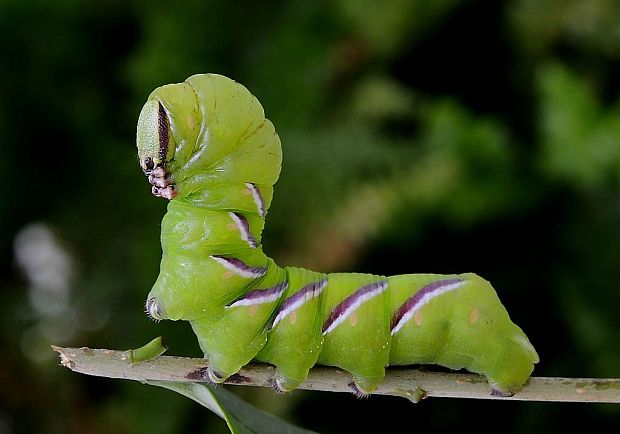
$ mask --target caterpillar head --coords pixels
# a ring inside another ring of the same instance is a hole
[[[138,156],[141,168],[152,186],[153,195],[170,199],[176,197],[176,190],[168,168],[175,151],[175,144],[171,131],[169,118],[166,110],[160,101],[156,99],[149,99],[143,107],[138,119],[137,140]]]
[[[154,196],[203,202],[224,185],[242,185],[246,183],[264,186],[272,186],[278,178],[281,164],[281,150],[280,141],[271,123],[265,118],[263,109],[258,101],[245,87],[226,77],[215,74],[198,74],[188,78],[185,82],[165,85],[157,88],[151,93],[140,114],[137,127],[137,145],[139,162],[151,185]]]

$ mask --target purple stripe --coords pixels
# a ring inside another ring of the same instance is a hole
[[[362,298],[366,295],[375,291],[376,291],[383,286],[387,286],[387,281],[378,281],[366,285],[357,290],[332,309],[329,316],[322,326],[322,333],[325,334],[332,324],[336,321],[358,302]]]
[[[272,297],[275,299],[279,298],[282,294],[287,289],[288,285],[288,281],[284,281],[271,288],[253,290],[247,293],[243,296],[235,300],[227,305],[227,307],[231,307],[237,304],[240,305],[248,305],[266,303],[270,301]]]
[[[282,312],[286,312],[288,310],[293,306],[307,297],[309,301],[310,300],[317,297],[322,291],[328,281],[327,277],[322,280],[305,285],[304,287],[294,294],[285,300],[280,306],[276,313],[274,318],[274,322],[269,327],[270,330],[275,324],[275,321]]]
[[[257,248],[257,243],[250,230],[249,222],[248,221],[244,215],[234,212],[232,212],[239,220],[242,226],[242,229],[247,239],[248,244],[253,248]]]
[[[267,272],[267,267],[250,267],[244,262],[237,258],[231,257],[226,257],[219,255],[212,255],[212,257],[221,259],[227,262],[240,271],[263,275]]]
[[[264,218],[265,216],[265,207],[263,198],[259,189],[255,184],[251,183],[246,183],[246,185],[250,190],[252,193],[253,198],[257,206],[258,211],[260,216]]]
[[[423,287],[416,293],[405,301],[394,314],[391,321],[391,331],[395,328],[404,316],[416,309],[425,296],[434,296],[432,295],[448,286],[456,284],[464,281],[459,278],[453,278],[451,279],[446,279],[437,281],[430,283]]]
[[[320,281],[311,283],[303,287],[303,288],[283,302],[278,312],[285,310],[295,303],[301,299],[305,298],[307,294],[313,292],[319,288],[327,282],[327,278]]]

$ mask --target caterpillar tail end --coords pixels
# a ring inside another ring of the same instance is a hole
[[[497,363],[495,368],[485,373],[489,381],[492,396],[501,397],[511,397],[520,391],[526,383],[534,369],[535,364],[539,362],[539,357],[536,351],[525,335],[520,331],[506,341],[510,344],[506,348],[504,356],[500,359],[502,363]]]

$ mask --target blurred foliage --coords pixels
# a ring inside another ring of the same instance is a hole
[[[49,344],[120,348],[135,348],[158,334],[164,335],[173,355],[200,355],[187,324],[148,322],[142,302],[157,274],[160,255],[158,231],[166,203],[154,199],[136,163],[134,142],[137,113],[152,88],[201,72],[218,72],[242,82],[258,97],[282,138],[285,161],[264,235],[265,248],[282,264],[381,273],[476,271],[493,282],[516,322],[527,332],[542,357],[535,375],[620,377],[620,4],[619,0],[407,1],[303,1],[287,0],[233,2],[180,0],[173,4],[161,1],[0,0],[0,135],[0,181],[7,191],[0,205],[1,290],[0,433],[148,433],[226,432],[224,423],[173,392],[113,380],[86,378],[59,368]],[[497,415],[505,432],[565,432],[578,424],[604,430],[620,424],[618,406],[428,400],[414,407],[408,401],[377,397],[362,401],[346,395],[297,391],[286,396],[238,387],[232,391],[309,429],[338,433],[344,414],[350,431],[396,430],[415,422],[416,428],[448,433],[473,421],[479,429],[497,430],[482,413]]]

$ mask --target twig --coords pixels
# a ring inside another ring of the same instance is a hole
[[[474,374],[447,372],[435,372],[409,368],[404,369],[388,368],[385,379],[373,394],[400,396],[416,402],[428,396],[443,397],[537,401],[620,403],[620,379],[566,378],[532,377],[520,392],[511,397],[503,397],[491,396],[489,386],[483,377]],[[162,356],[140,363],[132,364],[129,352],[103,349],[77,348],[63,348],[54,346],[53,349],[60,354],[62,365],[74,371],[90,375],[141,381],[158,380],[182,382],[206,382],[206,369],[207,363],[205,359],[168,356]],[[351,392],[349,386],[350,374],[338,369],[326,367],[314,367],[300,389],[339,392]],[[269,387],[275,369],[270,365],[254,363],[247,366],[226,381],[227,384],[236,384]]]

